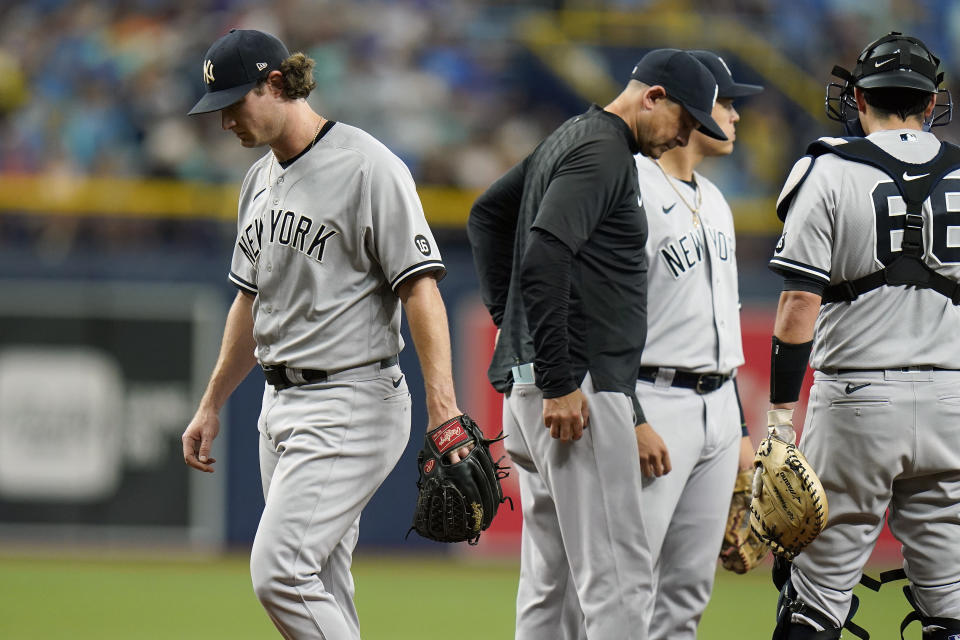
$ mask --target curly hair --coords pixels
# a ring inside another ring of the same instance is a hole
[[[290,99],[306,98],[316,86],[316,82],[313,77],[313,70],[316,62],[301,52],[296,52],[281,63],[280,70],[284,78],[284,95]]]
[[[279,69],[283,76],[283,94],[287,99],[294,100],[308,97],[310,93],[316,86],[316,82],[313,77],[313,70],[316,62],[301,52],[297,52],[291,55],[282,62]],[[264,85],[267,81],[267,77],[263,77],[257,82],[256,91],[262,93]]]

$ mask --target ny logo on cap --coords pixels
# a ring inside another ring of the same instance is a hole
[[[722,57],[718,56],[717,55],[717,59],[721,64],[727,73],[732,79],[732,73],[726,62],[724,61]]]
[[[209,59],[204,62],[203,67],[203,75],[205,83],[210,84],[214,82],[213,67],[212,60]]]

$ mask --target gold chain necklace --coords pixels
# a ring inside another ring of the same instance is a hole
[[[315,144],[319,135],[320,130],[323,123],[324,119],[321,117],[317,124],[314,135],[310,144],[302,153],[304,152]],[[274,163],[270,163],[268,169],[268,188],[272,189],[272,168]],[[274,156],[275,161],[279,164],[279,161],[276,160],[276,156]]]
[[[695,201],[696,205],[692,206],[686,199],[673,183],[673,177],[668,174],[663,168],[658,160],[654,160],[655,164],[659,168],[665,179],[677,196],[691,212],[694,226],[700,227],[699,210],[702,204],[702,193],[698,184],[694,178]]]

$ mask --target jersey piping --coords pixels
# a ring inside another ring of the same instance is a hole
[[[229,274],[229,279],[240,289],[253,294],[257,294],[257,286],[240,277],[231,271]]]
[[[823,270],[813,266],[805,264],[801,262],[781,257],[775,257],[768,262],[770,266],[773,270],[783,272],[783,271],[794,272],[820,279],[827,283],[831,280],[829,272]]]
[[[413,276],[420,273],[428,271],[440,271],[442,272],[437,279],[442,279],[446,272],[445,268],[442,262],[438,260],[429,260],[408,268],[396,276],[390,285],[393,290],[397,290],[401,284],[408,280]]]

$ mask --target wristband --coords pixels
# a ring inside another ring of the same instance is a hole
[[[773,335],[771,354],[770,401],[774,404],[796,402],[799,397],[812,346],[812,341],[800,344],[791,344],[780,341],[777,337]]]

